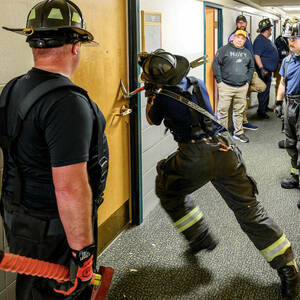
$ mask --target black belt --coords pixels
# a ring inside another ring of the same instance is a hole
[[[286,95],[286,99],[289,101],[299,103],[300,105],[300,95]]]
[[[53,219],[47,220],[48,224],[46,233],[46,236],[54,236],[62,234],[64,234],[64,229],[60,219],[58,218]],[[12,228],[12,223],[14,215],[11,213],[10,213],[5,210],[4,211],[4,221],[7,227],[11,230]]]

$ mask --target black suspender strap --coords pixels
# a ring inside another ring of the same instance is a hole
[[[164,95],[173,99],[184,104],[193,109],[197,111],[203,115],[207,117],[216,123],[223,127],[227,130],[220,122],[217,118],[207,111],[198,105],[184,97],[178,94],[173,92],[166,89],[162,89],[156,94],[160,95]]]
[[[194,77],[187,77],[191,84],[192,84],[194,92],[195,92],[197,101],[200,107],[201,107],[206,110],[206,105],[201,91],[198,83],[198,79]],[[212,132],[214,131],[214,124],[210,118],[204,117],[203,120],[207,131]]]
[[[73,87],[77,89],[83,90],[76,86],[71,82],[67,79],[61,78],[57,78],[55,79],[51,79],[43,82],[31,90],[25,97],[22,101],[19,107],[18,112],[19,117],[20,117],[23,121],[29,111],[33,106],[36,102],[48,93],[54,90],[59,88],[72,86]]]
[[[291,53],[286,59],[284,69],[284,74],[283,78],[286,86],[287,86],[287,74],[288,66],[292,58],[292,57]]]

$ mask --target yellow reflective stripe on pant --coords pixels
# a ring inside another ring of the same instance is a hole
[[[267,261],[267,262],[271,262],[274,258],[281,255],[285,253],[286,251],[291,245],[287,238],[285,234],[283,234],[279,239],[272,244],[266,248],[260,251],[260,252],[264,257]]]
[[[298,175],[299,175],[299,169],[293,168],[291,168],[291,174]]]
[[[174,225],[176,228],[178,232],[182,232],[187,229],[189,228],[197,222],[203,217],[203,213],[200,211],[199,207],[195,207],[195,208],[183,217],[174,223]]]

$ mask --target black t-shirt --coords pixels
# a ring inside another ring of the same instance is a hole
[[[98,157],[97,153],[98,149],[96,133],[95,126],[96,128],[95,116],[89,103],[85,96],[75,91],[68,87],[55,90],[40,99],[31,109],[22,124],[22,128],[17,142],[16,153],[17,160],[21,172],[23,183],[22,197],[25,206],[35,208],[57,208],[52,177],[51,167],[59,167],[87,161],[90,166],[96,163]],[[9,104],[9,110],[15,108],[14,101],[21,101],[28,92],[40,83],[47,80],[57,78],[64,75],[52,73],[34,68],[18,80],[12,91]],[[13,173],[9,163],[8,165],[7,180],[4,190],[9,193],[13,193]],[[8,128],[13,128],[13,124],[9,124],[10,118],[8,121]],[[102,114],[98,109],[97,114]]]

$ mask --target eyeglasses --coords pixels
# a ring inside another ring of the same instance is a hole
[[[291,42],[295,42],[295,41],[300,39],[300,37],[288,37],[288,41]]]

